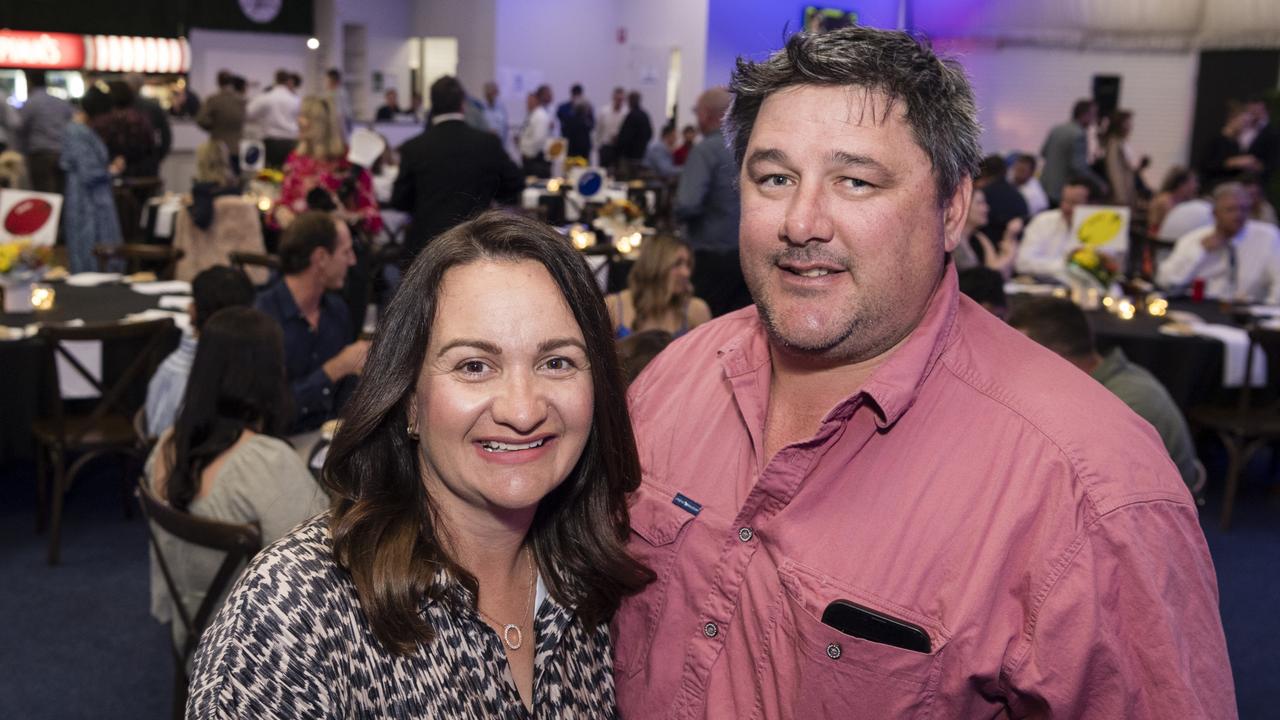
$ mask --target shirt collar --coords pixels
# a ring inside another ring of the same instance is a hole
[[[878,411],[876,424],[883,428],[894,424],[912,405],[921,387],[952,338],[959,293],[957,275],[953,264],[948,262],[941,279],[933,293],[920,322],[907,338],[874,372],[860,390],[841,401],[824,417],[824,423],[834,419],[848,419],[863,399],[870,399]],[[768,340],[763,324],[756,313],[745,330],[730,339],[716,352],[726,375],[730,379],[756,371],[770,362]],[[768,394],[768,382],[758,385],[755,391]]]
[[[457,112],[459,113],[445,113],[432,117],[432,126],[437,125],[449,121],[464,121],[465,119],[463,113]]]
[[[1102,361],[1090,374],[1093,379],[1104,384],[1125,369],[1128,364],[1127,358],[1120,348],[1115,348],[1106,355]]]

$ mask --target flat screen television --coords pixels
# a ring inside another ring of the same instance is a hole
[[[824,32],[840,28],[853,26],[857,24],[857,13],[851,10],[814,6],[805,6],[803,17],[803,27],[808,32]]]

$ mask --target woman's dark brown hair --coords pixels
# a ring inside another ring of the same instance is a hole
[[[413,262],[380,323],[356,391],[348,403],[322,473],[322,482],[335,500],[331,528],[335,560],[350,572],[374,635],[390,650],[406,654],[435,637],[421,610],[424,599],[442,591],[432,580],[441,568],[457,579],[478,599],[478,582],[449,555],[442,541],[449,530],[423,484],[418,443],[407,435],[407,412],[425,357],[437,308],[439,287],[448,269],[483,260],[537,262],[546,269],[562,293],[581,330],[588,353],[594,393],[593,424],[583,453],[567,478],[541,501],[529,532],[541,575],[551,596],[574,612],[587,628],[611,618],[623,596],[637,592],[653,579],[652,573],[624,550],[629,531],[626,496],[640,484],[640,472],[610,320],[588,265],[561,235],[542,223],[493,210],[432,239]]]

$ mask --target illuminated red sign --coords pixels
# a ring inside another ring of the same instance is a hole
[[[83,67],[85,59],[85,50],[83,37],[75,34],[0,30],[0,67],[42,68],[47,69],[75,69]]]

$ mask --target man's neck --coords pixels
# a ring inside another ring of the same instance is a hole
[[[323,286],[315,280],[310,271],[295,275],[286,275],[284,279],[286,286],[303,316],[309,318],[314,317],[318,312],[324,292]]]

